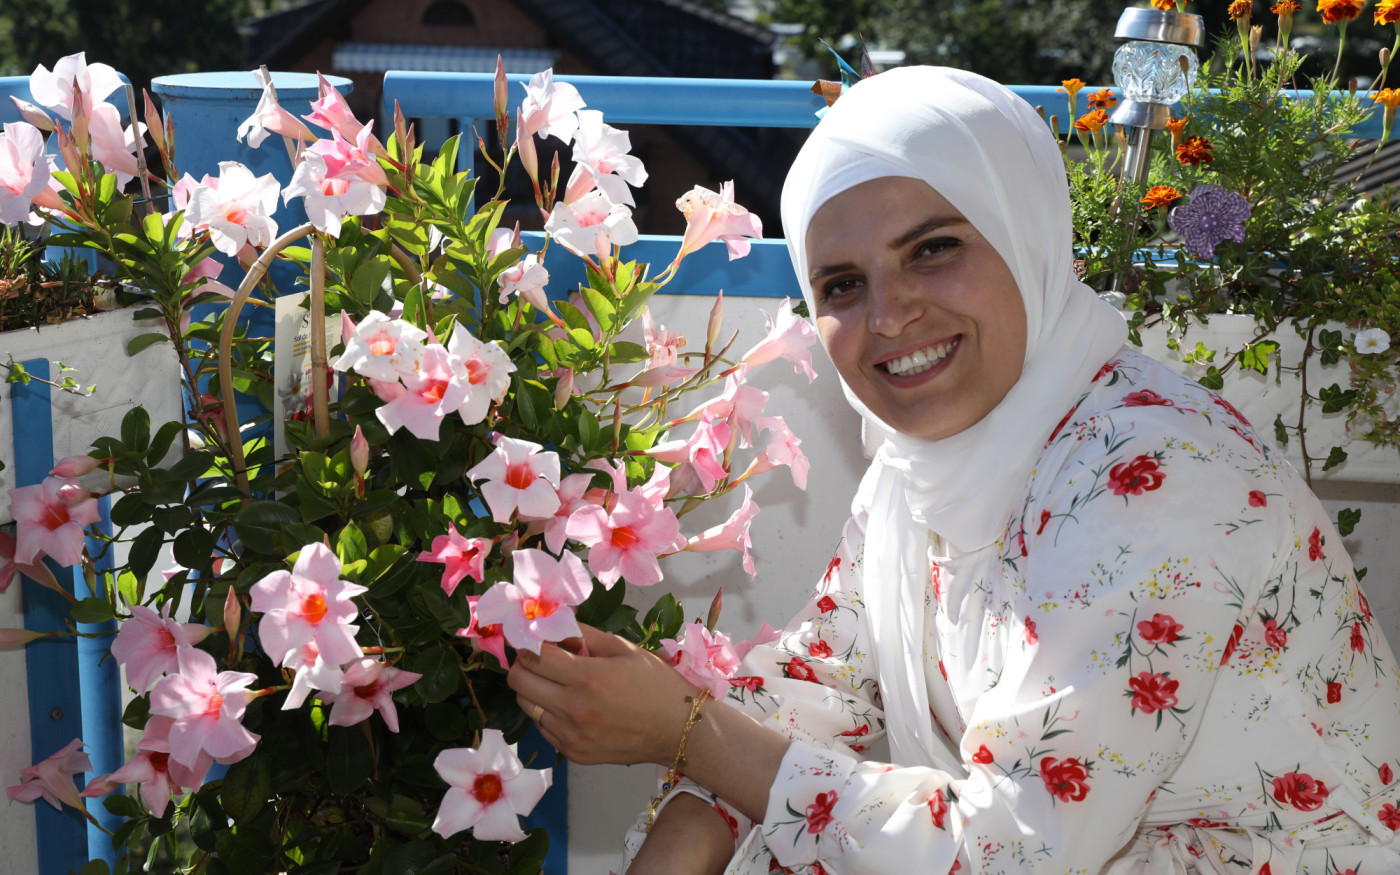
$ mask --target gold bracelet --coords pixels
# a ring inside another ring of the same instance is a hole
[[[672,765],[662,781],[660,790],[651,800],[648,806],[646,832],[650,832],[659,808],[681,777],[681,770],[685,765],[685,753],[688,737],[694,725],[704,718],[699,709],[710,696],[710,690],[704,689],[696,696],[687,696],[686,701],[691,704],[691,711],[681,735],[677,753]]]

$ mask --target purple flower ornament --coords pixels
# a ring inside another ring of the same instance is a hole
[[[1218,244],[1227,239],[1243,243],[1245,234],[1244,224],[1253,209],[1245,197],[1213,185],[1201,184],[1192,191],[1187,204],[1171,209],[1167,224],[1183,238],[1187,250],[1201,259],[1213,259]]]

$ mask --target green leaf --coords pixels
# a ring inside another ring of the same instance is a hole
[[[153,509],[146,501],[142,494],[130,491],[112,505],[111,514],[112,523],[123,528],[151,521]]]
[[[173,545],[173,554],[176,562],[184,567],[196,570],[203,570],[211,565],[212,557],[217,541],[215,533],[201,527],[185,529],[175,539]]]
[[[1361,509],[1351,508],[1341,508],[1338,513],[1337,525],[1338,533],[1344,537],[1349,535],[1354,531],[1356,524],[1360,521],[1362,514]]]
[[[1354,400],[1357,394],[1355,390],[1343,390],[1335,383],[1330,386],[1319,390],[1318,397],[1323,403],[1322,411],[1324,414],[1338,412],[1347,408]]]
[[[1282,422],[1281,414],[1276,416],[1274,423],[1274,431],[1276,442],[1280,447],[1286,447],[1289,440],[1286,425]]]
[[[187,482],[206,475],[214,463],[215,457],[214,452],[207,450],[196,450],[183,457],[180,461],[168,469],[169,476],[176,480]]]
[[[110,869],[106,861],[101,859],[95,859],[85,863],[79,872],[79,875],[109,875]],[[113,794],[105,801],[110,802],[116,799],[129,799],[122,794]],[[140,816],[140,810],[137,806],[136,814],[128,815],[118,815],[131,817],[136,816]],[[114,815],[119,813],[113,811]],[[111,811],[110,805],[108,810]]]
[[[1239,356],[1239,363],[1243,367],[1265,375],[1268,371],[1269,361],[1271,356],[1277,352],[1279,347],[1277,343],[1272,341],[1260,341],[1249,346],[1242,350]]]
[[[325,768],[326,777],[332,792],[338,795],[346,795],[355,791],[369,779],[373,770],[373,758],[368,739],[360,726],[349,727],[331,726],[328,732],[328,744]]]
[[[404,306],[402,320],[422,329],[426,329],[426,308],[421,285],[414,285],[404,297]]]
[[[581,286],[581,292],[584,300],[590,311],[604,332],[610,332],[615,325],[616,309],[606,296],[599,291],[595,286]]]
[[[176,421],[170,421],[161,426],[152,441],[146,457],[146,462],[151,465],[157,465],[163,462],[175,440],[184,429],[183,423]]]
[[[157,332],[145,333],[131,339],[127,345],[127,356],[131,357],[136,355],[145,349],[157,343],[169,341],[169,337],[165,333]]]
[[[1208,369],[1207,373],[1201,377],[1198,381],[1203,387],[1216,391],[1220,391],[1223,387],[1224,382],[1222,374],[1218,368],[1212,365]]]
[[[143,730],[148,719],[150,703],[148,698],[143,696],[135,696],[129,701],[124,709],[121,720],[122,724],[139,731]]]
[[[359,583],[366,586],[376,581],[396,563],[407,551],[405,547],[395,544],[388,544],[376,548],[369,554],[364,568],[359,575]]]
[[[279,555],[283,529],[301,522],[300,515],[295,508],[276,501],[254,501],[243,507],[234,517],[233,524],[235,533],[245,546],[257,552],[270,555]]]
[[[426,706],[423,711],[424,724],[430,734],[441,741],[452,742],[464,737],[468,730],[469,724],[463,709],[458,703],[445,701]]]
[[[390,266],[387,260],[375,259],[359,266],[355,271],[350,284],[350,290],[355,299],[368,306],[372,305],[375,299],[382,290],[385,282],[390,274]]]
[[[1346,462],[1348,455],[1345,450],[1340,447],[1333,447],[1322,467],[1323,472]]]
[[[121,440],[131,450],[138,453],[146,453],[150,440],[150,417],[143,407],[137,405],[124,416],[121,426]]]
[[[254,755],[231,765],[221,782],[220,798],[224,809],[236,822],[246,823],[262,810],[271,796],[271,761],[267,757]]]
[[[112,793],[103,800],[103,804],[107,811],[117,816],[130,818],[143,816],[145,813],[135,799],[122,793]]]
[[[81,600],[71,605],[69,609],[71,617],[79,624],[98,624],[115,618],[110,604],[103,598],[90,597]]]
[[[189,821],[190,834],[196,845],[203,850],[213,852],[217,847],[217,834],[227,829],[227,817],[214,790],[199,792],[194,796]]]
[[[352,522],[347,524],[340,532],[336,544],[336,552],[342,564],[347,564],[364,559],[369,555],[369,549],[364,534],[356,524]]]
[[[313,522],[334,514],[339,510],[338,506],[319,492],[306,477],[302,476],[297,479],[295,491],[300,504],[299,508],[302,521],[307,522]]]
[[[412,686],[412,690],[426,703],[434,703],[443,701],[456,692],[460,681],[461,666],[455,652],[446,647],[434,646],[411,652],[403,661],[403,668],[423,675]]]
[[[612,363],[617,364],[631,363],[645,360],[650,356],[645,347],[635,343],[624,341],[617,341],[609,349],[609,357]]]
[[[154,527],[150,527],[141,531],[132,542],[128,555],[128,566],[133,574],[137,577],[143,579],[149,574],[157,559],[164,542],[164,533]]]
[[[528,830],[527,838],[511,847],[507,865],[508,875],[533,875],[543,871],[545,858],[549,848],[550,841],[548,830],[542,826]]]

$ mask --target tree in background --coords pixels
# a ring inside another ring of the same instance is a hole
[[[26,75],[41,63],[49,67],[59,58],[83,50],[90,62],[104,62],[126,73],[137,88],[147,87],[154,76],[198,71],[240,69],[243,63],[242,39],[237,28],[268,5],[258,0],[44,0],[0,0],[0,71],[7,75]]]

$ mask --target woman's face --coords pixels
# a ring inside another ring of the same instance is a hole
[[[943,196],[920,180],[888,176],[862,183],[831,199],[818,210],[807,230],[808,279],[815,301],[818,332],[844,381],[875,416],[902,434],[930,441],[949,437],[977,423],[998,404],[1020,377],[1026,349],[1026,316],[1020,292],[1003,258]]]

